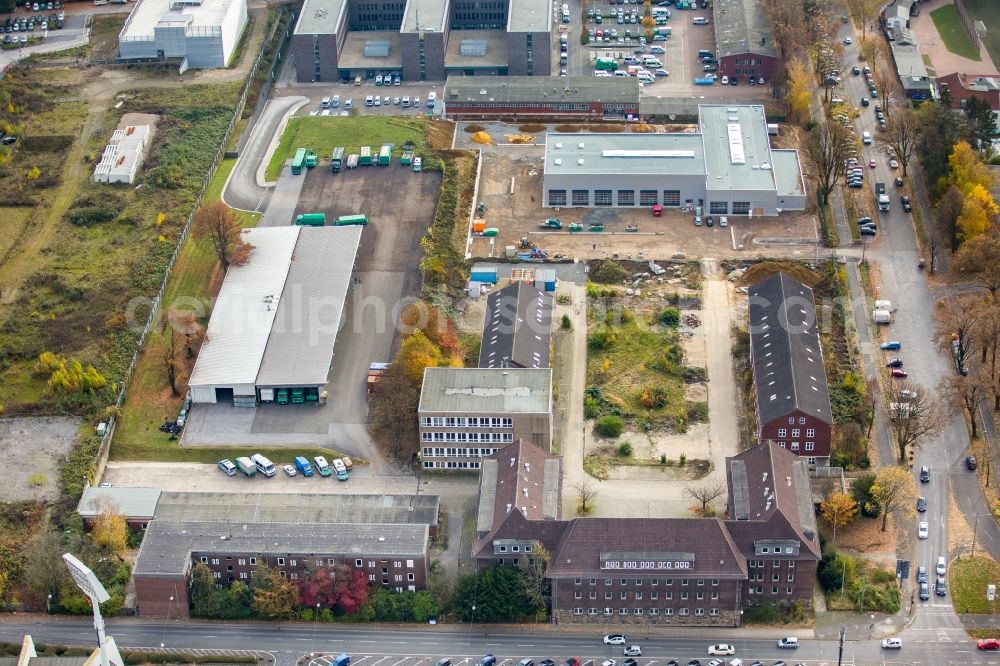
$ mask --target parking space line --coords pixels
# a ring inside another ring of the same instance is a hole
[[[371,666],[376,666],[390,657],[386,656],[383,656],[383,657],[374,662],[373,662]]]
[[[402,663],[406,661],[410,658],[408,657],[405,657],[391,665],[393,666],[397,666]]]

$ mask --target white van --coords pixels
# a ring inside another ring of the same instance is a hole
[[[271,461],[259,453],[251,456],[251,460],[255,465],[258,471],[268,477],[273,477],[276,473],[275,467]]]
[[[436,92],[432,91],[428,93],[426,104],[428,108],[434,108],[436,100]]]
[[[868,131],[863,131],[862,136],[863,144],[868,145],[872,144],[872,134]]]

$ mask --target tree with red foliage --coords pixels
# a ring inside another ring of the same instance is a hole
[[[338,565],[335,570],[335,582],[334,580],[332,602],[341,608],[345,614],[352,614],[358,611],[364,603],[368,595],[368,578],[362,570],[344,565]]]
[[[300,603],[307,608],[314,608],[318,606],[331,608],[337,606],[346,614],[352,614],[358,611],[367,599],[368,593],[368,579],[362,570],[345,565],[338,565],[332,570],[321,567],[300,578],[298,583]]]

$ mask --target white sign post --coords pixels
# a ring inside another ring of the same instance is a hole
[[[987,588],[987,600],[991,602],[995,601],[996,597],[996,584],[989,584]]]
[[[72,554],[67,553],[63,555],[63,559],[80,590],[91,600],[94,617],[94,626],[97,632],[98,642],[102,666],[123,666],[123,661],[116,646],[113,638],[106,636],[104,622],[98,605],[110,599],[110,596],[93,571]]]

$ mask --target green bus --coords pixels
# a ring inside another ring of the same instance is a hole
[[[306,153],[306,148],[298,148],[293,159],[291,167],[291,171],[293,175],[301,174],[305,163]]]
[[[613,71],[618,68],[618,64],[615,59],[607,58],[597,58],[595,64],[595,68],[598,70]]]
[[[362,214],[358,214],[354,215],[347,215],[338,217],[335,222],[334,226],[342,226],[357,225],[362,226],[367,225],[368,219],[366,215]]]

